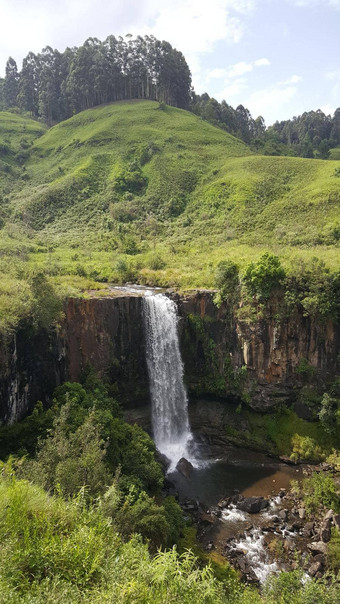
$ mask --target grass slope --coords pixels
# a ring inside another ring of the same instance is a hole
[[[89,110],[55,126],[41,136],[42,127],[35,122],[9,114],[0,113],[0,143],[9,134],[16,142],[24,129],[30,133],[29,148],[20,166],[21,175],[7,184],[8,210],[0,236],[1,270],[6,273],[0,307],[4,313],[14,290],[25,290],[29,276],[40,267],[64,294],[92,287],[102,287],[101,282],[131,280],[185,288],[214,286],[214,268],[221,259],[232,258],[242,265],[269,249],[279,254],[287,268],[299,257],[305,259],[317,255],[333,268],[339,265],[340,216],[340,180],[337,174],[340,162],[254,155],[242,142],[190,113],[170,107],[163,109],[155,102],[133,101],[112,104]],[[16,294],[17,307],[0,325],[13,322],[20,313],[29,312],[28,289],[25,298],[26,311]],[[7,124],[7,134],[1,131],[3,121]]]

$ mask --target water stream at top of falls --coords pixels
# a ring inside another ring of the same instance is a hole
[[[154,439],[158,450],[171,461],[170,471],[174,470],[177,462],[183,457],[195,464],[191,450],[193,443],[193,439],[189,424],[188,411],[188,401],[183,379],[183,365],[180,352],[177,328],[178,317],[176,304],[169,298],[162,294],[150,294],[146,293],[143,299],[143,314],[146,339],[146,355],[150,386],[150,390],[152,405],[152,422]]]

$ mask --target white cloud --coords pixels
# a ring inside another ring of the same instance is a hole
[[[266,58],[262,58],[251,62],[245,63],[247,62],[240,62],[236,64],[230,66],[227,70],[226,77],[231,78],[238,77],[246,73],[253,71],[254,67],[265,66],[270,65],[270,61]]]
[[[322,6],[320,7],[328,6],[337,10],[340,10],[340,0],[288,0],[290,4],[294,4],[293,5],[298,7],[305,8],[317,7]]]
[[[226,83],[225,87],[215,96],[218,100],[227,100],[227,102],[231,102],[228,100],[238,96],[247,89],[247,83],[245,78],[239,78],[228,84]]]
[[[291,84],[296,84],[302,81],[304,79],[300,76],[296,75],[292,75],[291,77],[286,80],[279,82],[278,81],[278,85],[283,85],[283,86]]]
[[[270,61],[266,58],[262,58],[254,61],[254,65],[257,66],[266,66],[270,65]]]
[[[335,70],[330,72],[326,72],[325,77],[330,80],[334,80],[336,81],[340,80],[340,68],[339,70]]]
[[[331,106],[330,104],[326,104],[320,107],[321,111],[323,111],[324,114],[333,116],[334,113],[336,108],[335,106]]]
[[[243,36],[244,28],[238,16],[232,16],[228,7],[230,3],[223,0],[211,0],[207,4],[206,0],[174,0],[170,2],[163,2],[154,12],[154,16],[150,16],[148,29],[157,37],[167,39],[185,53],[194,53],[211,52],[218,41],[226,40],[232,43],[238,43]]]
[[[298,86],[290,84],[283,85],[283,83],[278,82],[278,83],[270,87],[260,90],[254,92],[244,101],[244,105],[249,109],[254,118],[261,114],[264,117],[268,125],[272,123],[276,120],[278,115],[283,115],[287,106],[289,106],[298,93]],[[288,111],[290,117],[291,111]]]
[[[230,67],[227,71],[227,77],[229,78],[233,78],[244,74],[252,71],[253,69],[253,63],[240,62]]]
[[[216,79],[226,78],[227,74],[227,70],[222,68],[216,68],[212,70],[207,74],[207,80]]]

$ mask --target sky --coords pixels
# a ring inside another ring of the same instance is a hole
[[[79,46],[89,37],[104,39],[109,35],[139,35],[152,34],[157,38],[166,40],[183,53],[190,67],[196,94],[206,92],[219,101],[225,99],[232,107],[242,104],[249,109],[254,118],[262,114],[268,126],[276,120],[288,119],[305,111],[320,109],[331,115],[340,104],[340,0],[116,0],[0,0],[0,77],[4,77],[6,61],[10,55],[16,60],[20,70],[23,57],[30,51],[37,52],[48,45],[62,51],[68,46]]]

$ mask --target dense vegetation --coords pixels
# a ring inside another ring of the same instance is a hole
[[[66,383],[55,391],[52,408],[45,412],[39,404],[33,414],[20,423],[1,428],[0,505],[3,511],[0,521],[0,543],[2,550],[0,565],[0,601],[6,603],[59,602],[64,604],[86,602],[155,603],[240,604],[305,604],[313,601],[334,604],[338,601],[338,585],[331,575],[321,580],[303,581],[302,572],[284,573],[268,582],[261,592],[242,584],[228,563],[217,558],[205,553],[189,538],[199,558],[183,548],[191,529],[186,527],[180,509],[174,500],[161,494],[163,479],[161,469],[154,456],[155,448],[151,440],[141,429],[124,423],[117,403],[90,370],[86,370],[82,384]],[[309,506],[317,506],[321,499],[334,506],[335,489],[327,478],[309,480],[306,491],[306,501]],[[330,567],[337,569],[339,550],[335,534],[330,551]]]
[[[152,36],[138,36],[134,39],[129,34],[124,38],[111,35],[104,41],[89,37],[81,47],[68,48],[62,53],[48,46],[36,54],[30,51],[23,61],[21,72],[12,56],[7,61],[5,78],[0,80],[0,110],[15,109],[39,118],[49,126],[85,109],[109,102],[130,99],[150,99],[190,110],[212,124],[220,127],[241,139],[265,155],[285,155],[324,159],[331,158],[337,159],[337,148],[340,144],[340,109],[336,110],[333,117],[327,116],[320,110],[306,112],[289,120],[278,122],[267,128],[262,117],[253,118],[248,109],[241,105],[234,109],[224,100],[220,103],[206,93],[197,95],[191,87],[191,73],[183,55],[167,42],[158,40]]]
[[[2,98],[0,106],[7,108],[18,107],[34,116],[38,116],[49,125],[65,119],[78,112],[94,106],[118,100],[140,98],[157,100],[176,106],[184,108],[188,107],[190,96],[191,75],[183,55],[167,42],[157,40],[152,36],[138,37],[133,39],[129,36],[116,38],[112,35],[102,42],[95,38],[90,38],[79,48],[68,48],[62,53],[48,46],[36,55],[30,51],[23,61],[22,69],[19,73],[15,61],[11,56],[7,61],[5,78],[0,89]]]
[[[324,114],[321,110],[305,112],[300,116],[287,120],[275,123],[267,128],[262,117],[253,118],[248,109],[241,105],[234,109],[224,101],[220,103],[206,93],[199,95],[193,94],[190,109],[205,120],[223,129],[250,144],[253,149],[263,154],[276,156],[281,155],[323,159],[339,159],[338,154],[340,142],[340,107],[336,110],[333,117]]]
[[[283,157],[268,157],[256,155],[242,142],[190,113],[154,102],[143,100],[118,103],[85,111],[46,131],[37,121],[0,111],[0,185],[2,228],[0,232],[1,330],[15,326],[21,316],[40,321],[39,306],[43,299],[53,301],[57,297],[87,289],[104,288],[106,282],[131,281],[184,288],[215,286],[215,270],[219,262],[232,259],[242,277],[249,261],[254,261],[267,251],[279,257],[294,295],[304,300],[304,307],[312,308],[312,298],[322,294],[324,283],[333,283],[338,263],[340,194],[337,162]],[[46,277],[46,288],[34,288],[32,279],[40,272]]]

